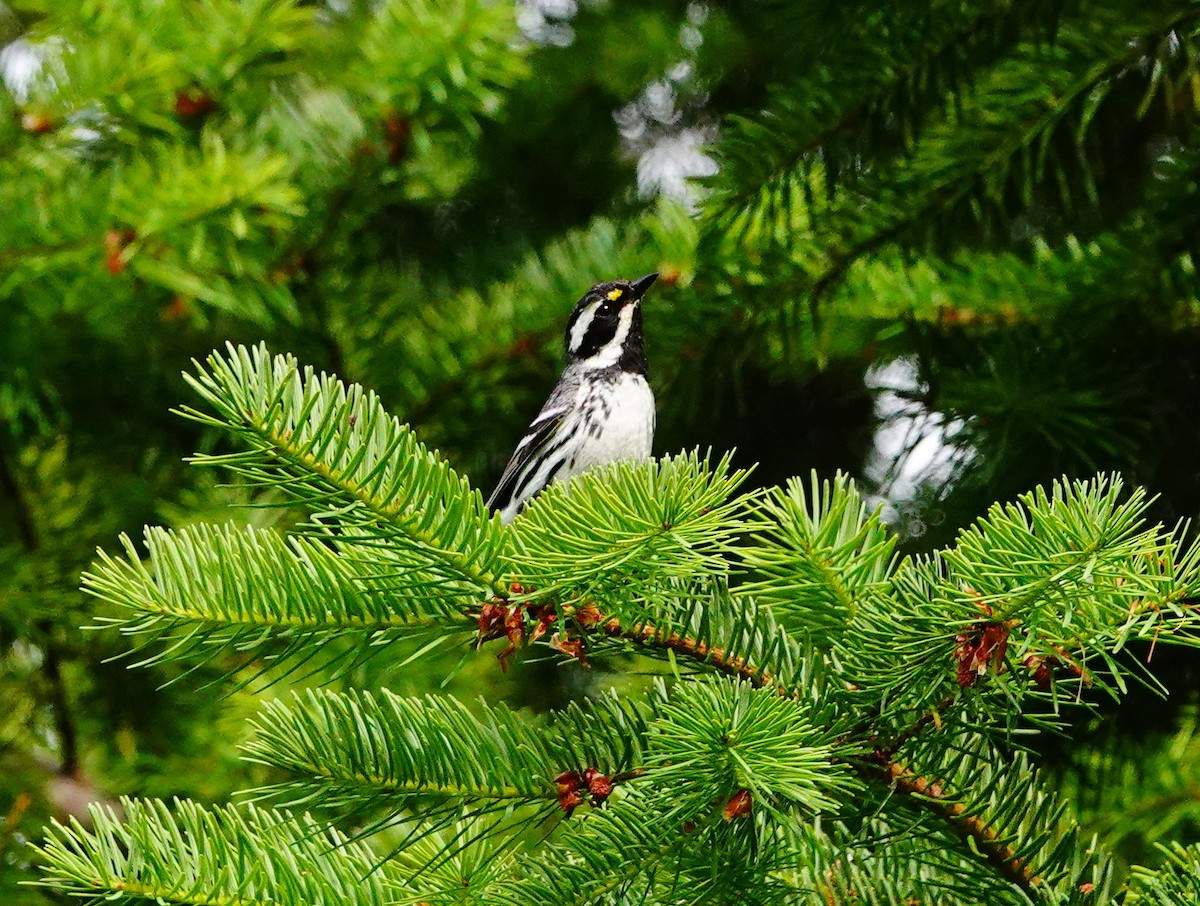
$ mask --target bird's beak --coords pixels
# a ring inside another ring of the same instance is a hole
[[[659,277],[658,273],[651,273],[637,280],[632,283],[633,295],[635,300],[640,300],[646,291],[655,281]]]

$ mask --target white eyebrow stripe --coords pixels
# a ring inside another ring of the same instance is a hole
[[[580,349],[587,332],[595,316],[600,301],[596,301],[589,304],[575,321],[570,333],[570,349],[573,353]]]

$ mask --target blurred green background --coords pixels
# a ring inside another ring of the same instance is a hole
[[[908,551],[939,547],[988,505],[1055,477],[1116,470],[1157,494],[1156,517],[1172,522],[1200,513],[1197,247],[1200,243],[1200,5],[1194,2],[701,2],[653,0],[74,0],[0,0],[0,698],[0,894],[6,903],[36,903],[25,844],[48,818],[78,814],[87,800],[129,794],[220,800],[263,779],[236,755],[244,718],[264,691],[240,687],[238,661],[211,670],[127,669],[121,640],[96,626],[106,607],[77,591],[93,552],[150,523],[280,518],[183,460],[223,441],[169,412],[192,399],[180,373],[221,343],[259,341],[370,388],[486,493],[557,375],[564,318],[590,283],[660,271],[646,306],[647,345],[661,422],[655,449],[734,448],[760,484],[843,469],[875,497]],[[1195,735],[1196,658],[1190,651],[1153,652],[1151,666],[1173,695],[1136,689],[1123,709],[1084,720],[1072,738],[1042,742],[1040,756],[1093,828],[1129,860],[1154,860],[1153,840],[1194,839],[1200,828],[1200,739]],[[441,686],[544,708],[613,680],[522,662],[501,682],[491,653],[458,652],[415,674],[389,653],[337,681],[417,692]]]

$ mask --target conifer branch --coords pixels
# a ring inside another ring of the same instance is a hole
[[[910,800],[947,823],[963,836],[971,839],[975,847],[1002,876],[1025,892],[1033,900],[1037,901],[1039,880],[1029,865],[1019,858],[1013,846],[1007,843],[996,827],[978,815],[969,814],[961,802],[949,800],[944,795],[941,782],[917,775],[902,763],[883,756],[879,762],[879,769],[884,781],[906,795]]]
[[[614,645],[618,650],[632,648],[646,654],[674,661],[677,654],[699,668],[703,666],[760,688],[770,686],[788,698],[802,690],[815,699],[826,703],[826,685],[832,679],[816,650],[802,645],[776,621],[770,609],[758,605],[752,598],[734,597],[724,583],[717,582],[710,587],[676,588],[674,596],[666,595],[658,602],[615,602],[602,613],[595,602],[563,609],[571,621],[564,634],[585,654]],[[564,651],[562,637],[556,647]],[[576,626],[581,637],[575,640]]]
[[[745,480],[749,471],[732,469],[728,453],[714,464],[694,450],[645,464],[622,462],[590,471],[566,484],[554,483],[533,500],[513,526],[516,542],[510,568],[521,584],[562,603],[596,599],[612,604],[657,601],[674,598],[682,583],[728,574],[731,542],[748,524],[747,504],[754,496],[733,497],[735,491]]]
[[[871,64],[864,62],[863,54],[883,49],[882,42],[852,45],[852,58],[839,65],[824,61],[815,73],[805,73],[784,97],[801,98],[804,105],[816,105],[814,99],[828,92],[835,108],[800,114],[791,108],[770,105],[758,121],[734,120],[721,150],[728,158],[730,145],[746,144],[746,158],[733,154],[733,174],[721,173],[715,195],[707,201],[706,210],[724,225],[759,194],[763,185],[775,182],[810,161],[818,151],[836,155],[835,139],[864,129],[863,121],[874,116],[913,116],[912,110],[923,111],[920,107],[898,110],[889,102],[907,87],[915,93],[928,91],[935,111],[940,100],[959,86],[943,83],[931,72],[943,58],[952,62],[953,79],[968,79],[973,69],[993,56],[972,45],[975,37],[994,44],[1002,24],[1020,16],[1010,2],[982,2],[975,9],[965,8],[962,20],[940,34],[930,35],[914,28],[906,34],[902,24],[890,37],[904,41],[898,49],[887,45],[882,58]],[[846,101],[846,86],[838,84],[836,96],[825,82],[831,70],[843,78],[852,71],[862,82],[852,86]],[[782,144],[785,131],[788,144],[783,154],[770,156],[771,144]],[[754,180],[738,173],[737,166],[748,164],[755,166]],[[831,194],[837,191],[836,173],[826,173],[826,187]],[[917,132],[919,122],[907,122],[905,132]],[[769,157],[770,170],[762,170],[762,157]],[[1015,38],[1021,29],[1011,29]]]
[[[346,906],[383,906],[391,900],[382,873],[375,870],[377,858],[370,848],[308,818],[249,806],[205,808],[191,801],[121,800],[122,821],[111,808],[92,805],[90,828],[73,819],[68,825],[54,823],[41,852],[45,862],[43,886],[52,886],[82,898],[125,898],[201,906],[270,906],[281,903],[337,903]]]
[[[73,239],[27,246],[11,247],[0,249],[0,265],[15,267],[16,263],[24,259],[51,257],[63,253],[76,252],[89,248],[95,248],[98,252],[102,245],[102,235],[88,235]]]
[[[609,638],[619,638],[641,647],[673,652],[714,668],[719,672],[737,679],[746,681],[758,689],[771,685],[772,677],[759,667],[747,662],[745,658],[728,655],[722,648],[710,645],[703,640],[680,635],[679,633],[661,629],[647,623],[639,623],[629,626],[624,625],[619,619],[612,618],[605,621],[600,628]]]
[[[884,215],[866,231],[853,229],[847,242],[837,235],[837,227],[828,231],[831,241],[823,252],[824,265],[799,281],[793,281],[783,293],[807,290],[813,298],[821,298],[842,276],[850,264],[895,238],[914,223],[924,221],[964,200],[979,182],[995,178],[993,174],[1006,172],[1009,161],[1020,151],[1040,139],[1065,118],[1077,102],[1145,55],[1145,43],[1183,29],[1200,19],[1200,12],[1191,9],[1181,13],[1176,11],[1128,30],[1123,12],[1120,22],[1107,23],[1115,30],[1103,33],[1101,21],[1087,24],[1079,36],[1066,29],[1058,38],[1064,43],[1086,39],[1108,41],[1107,58],[1080,55],[1079,59],[1086,67],[1078,73],[1070,70],[1068,61],[1055,62],[1064,68],[1053,74],[1041,74],[1051,92],[1041,99],[1044,110],[1031,105],[1014,124],[1014,131],[993,145],[976,144],[975,150],[984,150],[983,156],[966,168],[945,167],[943,160],[935,164],[950,176],[937,178],[921,194],[921,203]],[[906,180],[923,177],[920,160],[907,174],[902,166],[893,185],[886,182],[864,192],[894,203]],[[857,197],[850,206],[857,221],[866,223]],[[964,123],[955,123],[955,130],[965,131]],[[1001,83],[1000,90],[1012,90]],[[928,140],[936,146],[938,138]]]
[[[1164,863],[1156,869],[1139,866],[1134,867],[1126,906],[1176,906],[1180,904],[1198,902],[1200,897],[1200,845],[1193,843],[1189,845],[1174,842],[1170,844],[1159,844],[1157,848]]]
[[[380,497],[361,493],[361,489],[346,480],[343,474],[310,456],[304,448],[294,443],[290,431],[273,431],[264,427],[258,433],[264,447],[288,466],[297,471],[308,470],[347,497],[359,503],[377,519],[402,526],[414,541],[454,570],[461,572],[466,579],[488,587],[498,596],[506,595],[506,587],[493,573],[476,567],[466,554],[440,546],[434,533],[422,526],[418,520],[407,516],[399,506],[386,504]],[[224,465],[231,465],[227,459]]]
[[[906,741],[934,721],[928,714],[921,718],[886,749],[880,749],[874,754],[876,765],[859,766],[864,779],[881,779],[890,786],[910,796],[925,809],[952,826],[961,834],[972,839],[979,851],[1007,879],[1032,896],[1036,895],[1037,878],[995,827],[980,815],[969,814],[961,802],[944,800],[939,783],[917,775],[894,758],[894,754]],[[617,620],[608,620],[601,627],[606,634],[633,642],[639,646],[661,648],[711,667],[724,674],[746,682],[756,688],[771,688],[771,676],[739,657],[727,657],[724,652],[699,640],[664,632],[648,625],[624,626]],[[789,691],[777,686],[775,691],[784,696],[792,696]],[[948,699],[943,706],[948,707],[954,699]]]
[[[1173,34],[1187,34],[1200,16],[1195,10],[1164,5],[1142,11],[1133,21],[1124,6],[1090,11],[1087,20],[1064,22],[1052,44],[1027,43],[984,75],[962,108],[945,114],[945,120],[922,131],[911,155],[884,163],[850,189],[826,203],[819,177],[809,173],[792,174],[755,186],[762,198],[762,211],[744,210],[737,215],[744,225],[758,224],[755,258],[778,253],[788,271],[771,275],[771,297],[806,303],[811,309],[844,279],[851,266],[919,225],[931,223],[979,198],[973,214],[978,219],[985,203],[1000,203],[1015,162],[1027,167],[1027,182],[1042,178],[1030,161],[1039,160],[1054,134],[1075,115],[1084,117],[1083,130],[1092,122],[1091,99],[1121,73],[1147,54],[1147,44]]]
[[[228,358],[214,354],[189,382],[217,412],[216,417],[187,407],[180,411],[189,418],[230,431],[250,448],[246,453],[195,457],[198,464],[226,466],[256,485],[278,488],[298,504],[331,509],[316,516],[319,531],[327,536],[332,525],[346,543],[393,546],[409,552],[428,569],[470,588],[507,598],[508,586],[498,577],[499,559],[508,542],[508,534],[489,514],[477,490],[419,443],[409,428],[387,413],[374,394],[300,367],[291,356],[271,357],[263,346],[250,350],[228,346]]]
[[[895,565],[895,537],[882,526],[878,511],[871,511],[848,476],[838,472],[831,481],[819,482],[814,474],[808,490],[800,479],[790,479],[785,487],[768,491],[755,509],[769,529],[755,536],[755,542],[738,553],[755,578],[739,584],[734,594],[753,597],[769,605],[788,621],[789,628],[815,638],[834,638],[854,622],[862,598],[888,594],[891,573]]]
[[[252,722],[256,734],[245,750],[249,759],[286,770],[296,778],[263,790],[293,805],[319,802],[365,812],[418,806],[426,832],[458,818],[463,807],[479,813],[508,810],[521,803],[543,809],[556,805],[569,815],[586,801],[599,808],[615,787],[642,776],[645,758],[642,748],[648,721],[667,700],[662,688],[643,704],[626,704],[611,695],[565,709],[547,722],[534,722],[503,707],[477,704],[474,711],[450,697],[403,698],[384,690],[378,694],[309,691],[305,696],[266,704],[261,718]]]
[[[662,797],[635,790],[584,821],[569,823],[563,835],[537,856],[521,860],[519,874],[514,882],[489,892],[489,901],[508,906],[584,906],[604,902],[615,893],[628,898],[650,902],[654,869],[669,860],[677,848],[669,842],[675,838],[674,822],[646,821],[645,816],[663,814]]]
[[[390,566],[386,553],[369,562],[335,541],[302,537],[286,538],[273,531],[202,525],[174,531],[148,527],[145,534],[146,559],[124,535],[125,556],[115,557],[101,551],[99,560],[83,577],[84,590],[129,612],[121,617],[98,617],[98,624],[114,625],[123,633],[137,638],[137,647],[144,650],[158,641],[167,644],[146,657],[150,663],[196,656],[210,662],[226,651],[260,651],[269,659],[302,661],[317,654],[351,660],[367,656],[390,639],[435,632],[445,637],[457,631],[464,633],[472,626],[461,590],[411,567],[404,571],[411,585],[403,587],[383,574]],[[346,649],[329,643],[353,632],[361,644]]]

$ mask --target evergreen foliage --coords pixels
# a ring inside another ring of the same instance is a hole
[[[30,874],[28,839],[53,814],[63,823],[41,850],[44,879],[60,892],[181,902],[1160,903],[1195,900],[1196,836],[1193,615],[1198,552],[1185,519],[1200,512],[1196,282],[1200,7],[1192,0],[964,0],[952,3],[456,0],[0,0],[0,691],[11,705],[1,723],[0,889]],[[590,475],[544,495],[510,528],[489,517],[481,496],[554,376],[564,313],[592,281],[661,271],[646,318],[663,451],[697,450]],[[537,677],[618,689],[532,717],[497,698]],[[59,787],[134,799],[73,825]],[[677,191],[659,164],[671,147],[700,179]],[[244,787],[257,787],[281,809],[217,804]],[[242,763],[230,751],[248,712],[258,712]],[[912,479],[931,440],[943,457]],[[109,661],[132,646],[139,670]],[[46,902],[27,886],[12,901]]]
[[[114,810],[93,806],[89,830],[77,821],[70,827],[60,827],[45,852],[57,875],[92,890],[98,886],[115,887],[128,897],[179,902],[238,902],[377,903],[383,901],[384,884],[370,872],[373,858],[369,850],[312,821],[252,807],[204,809],[189,801],[164,802],[123,800],[121,804],[122,821]]]
[[[387,692],[316,690],[264,705],[245,753],[288,777],[257,792],[289,810],[275,812],[129,801],[126,819],[94,809],[92,829],[58,826],[44,846],[45,882],[75,895],[206,903],[232,889],[243,902],[330,902],[355,870],[371,877],[351,902],[394,902],[396,884],[424,902],[539,903],[822,902],[841,885],[839,851],[868,851],[848,897],[883,903],[898,890],[945,890],[945,903],[980,902],[962,888],[969,877],[995,903],[1138,902],[1114,884],[1111,859],[1041,779],[1020,745],[1023,736],[1060,723],[1068,707],[1094,708],[1099,693],[1118,698],[1145,670],[1124,653],[1133,639],[1194,646],[1199,637],[1200,547],[1145,519],[1148,499],[1112,478],[1057,483],[990,510],[936,556],[898,556],[847,479],[736,496],[742,476],[694,456],[608,467],[547,492],[511,527],[485,512],[476,493],[360,390],[301,368],[293,357],[235,347],[196,368],[208,410],[186,410],[244,440],[249,449],[220,458],[252,483],[268,482],[314,514],[289,540],[268,531],[151,530],[145,558],[129,543],[123,558],[104,557],[84,586],[124,609],[121,631],[155,647],[160,662],[218,660],[229,643],[245,653],[304,657],[336,640],[352,639],[361,657],[393,642],[397,623],[431,625],[478,647],[505,642],[496,670],[515,649],[534,644],[565,660],[609,660],[615,643],[673,665],[645,700],[610,694],[536,722],[505,707],[468,707],[447,694],[410,699]],[[449,900],[444,872],[471,850],[487,877],[462,881]],[[395,833],[390,853],[341,844],[338,824],[357,837]],[[1178,883],[1171,870],[1138,878],[1150,896]],[[947,856],[918,868],[911,863],[916,841]],[[827,866],[824,881],[798,881],[815,865]],[[553,556],[554,537],[571,556]]]

